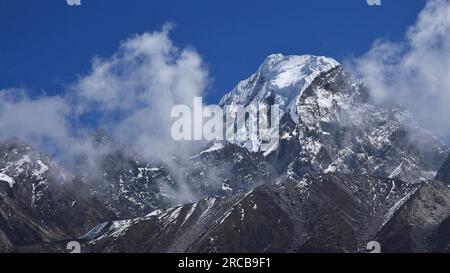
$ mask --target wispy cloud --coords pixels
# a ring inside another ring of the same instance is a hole
[[[51,97],[43,97],[31,99],[25,90],[19,89],[5,89],[0,91],[0,136],[4,138],[14,137],[18,137],[40,147],[45,146],[47,150],[65,145],[65,142],[69,137],[70,126],[67,119],[69,115],[70,108],[66,100],[62,97],[57,96]]]
[[[448,122],[450,99],[450,0],[430,0],[420,14],[414,25],[410,26],[405,35],[403,41],[397,42],[382,40],[376,41],[370,51],[363,56],[353,61],[353,69],[365,80],[375,99],[381,103],[389,103],[402,105],[411,111],[420,124],[441,137],[450,139],[450,122]]]
[[[170,113],[173,106],[177,104],[192,105],[194,96],[201,96],[208,83],[208,71],[204,66],[201,56],[194,50],[190,48],[181,49],[175,46],[168,36],[172,25],[165,25],[161,31],[137,35],[123,42],[117,52],[110,59],[94,59],[92,70],[87,76],[81,78],[73,87],[74,92],[79,98],[79,115],[94,112],[100,117],[102,126],[106,126],[115,138],[126,143],[132,143],[135,147],[148,156],[157,154],[179,152],[179,143],[172,142],[170,131],[172,120]]]
[[[170,136],[171,119],[170,111],[175,104],[192,105],[193,97],[202,95],[209,81],[208,71],[204,66],[201,56],[192,48],[178,48],[169,37],[172,26],[168,24],[159,31],[149,32],[134,36],[122,42],[117,51],[109,58],[93,58],[91,72],[81,77],[59,96],[30,98],[25,90],[11,89],[0,91],[0,138],[11,137],[18,137],[40,148],[48,150],[48,142],[56,150],[70,152],[89,148],[83,137],[89,129],[84,121],[89,118],[106,129],[115,138],[127,144],[131,144],[146,156],[159,156],[181,151],[184,148],[189,150],[189,145],[180,147],[180,143],[175,143]]]

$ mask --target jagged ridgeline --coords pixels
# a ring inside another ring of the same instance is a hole
[[[419,127],[408,112],[396,105],[384,106],[371,102],[370,93],[361,80],[356,80],[336,61],[330,58],[313,56],[285,56],[277,54],[268,57],[253,75],[241,82],[219,102],[222,107],[227,105],[278,104],[281,114],[279,143],[263,151],[259,139],[248,139],[233,143],[213,142],[186,158],[151,161],[146,160],[130,146],[119,144],[98,130],[93,137],[99,152],[93,167],[81,154],[74,169],[67,170],[48,157],[18,140],[5,140],[0,142],[0,250],[5,251],[64,251],[67,240],[78,240],[83,243],[83,250],[94,252],[363,252],[368,241],[378,240],[385,251],[409,251],[414,252],[447,251],[450,238],[447,229],[450,210],[450,191],[445,183],[450,183],[447,145]]]

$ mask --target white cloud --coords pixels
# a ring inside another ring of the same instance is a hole
[[[420,14],[415,24],[410,27],[406,33],[404,40],[400,42],[381,40],[376,41],[369,52],[355,61],[355,69],[366,81],[375,99],[382,103],[394,103],[403,105],[414,114],[421,125],[442,137],[450,138],[450,125],[448,121],[450,100],[450,0],[430,0]]]
[[[95,118],[100,126],[104,127],[115,138],[127,144],[131,144],[145,155],[152,156],[168,155],[175,152],[180,153],[185,149],[189,150],[191,145],[176,144],[170,136],[170,129],[173,121],[170,115],[171,107],[177,104],[192,105],[194,96],[202,96],[209,81],[208,72],[203,63],[201,56],[192,48],[179,48],[175,46],[169,36],[171,25],[165,25],[162,30],[135,35],[121,43],[116,53],[109,58],[94,58],[90,72],[71,85],[65,96],[42,97],[35,99],[29,98],[24,90],[13,89],[0,91],[0,138],[18,137],[41,149],[47,143],[51,142],[53,149],[68,152],[66,147],[70,146],[73,153],[77,149],[90,149],[83,137],[89,129],[79,119],[88,115]]]
[[[67,116],[69,113],[69,107],[64,99],[58,96],[52,97],[43,97],[35,99],[29,98],[24,90],[18,89],[8,89],[4,90],[0,90],[0,133],[1,137],[18,137],[36,145],[40,146],[47,142],[58,145],[68,136],[68,131],[70,127],[67,120]]]
[[[174,143],[170,135],[170,128],[173,121],[169,113],[174,105],[181,104],[192,105],[194,96],[201,96],[208,83],[208,73],[199,54],[194,50],[189,48],[181,49],[176,47],[168,36],[171,26],[165,26],[161,32],[146,33],[135,36],[123,42],[118,51],[109,59],[95,59],[91,72],[86,76],[80,79],[73,87],[81,102],[80,113],[87,113],[101,109],[103,124],[107,124],[114,137],[126,143],[133,143],[139,150],[148,155],[155,155],[155,153],[168,153],[178,151],[180,143]],[[114,115],[113,121],[109,118]]]

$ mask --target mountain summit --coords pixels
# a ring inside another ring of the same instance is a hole
[[[268,98],[272,97],[274,104],[278,104],[283,113],[287,112],[296,113],[295,108],[303,92],[312,82],[321,73],[329,71],[340,64],[332,58],[309,55],[296,56],[296,55],[283,56],[282,54],[274,54],[267,57],[256,72],[247,79],[240,82],[232,91],[227,94],[220,100],[219,105],[239,104],[247,106],[251,104],[258,104],[265,103]]]

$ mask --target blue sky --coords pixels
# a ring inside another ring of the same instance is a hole
[[[33,1],[19,0],[0,0],[0,88],[22,87],[36,94],[58,94],[64,87],[89,71],[93,56],[108,57],[115,52],[120,42],[136,33],[159,30],[164,23],[171,22],[177,26],[170,36],[177,46],[183,47],[188,46],[195,48],[204,59],[214,81],[208,91],[207,102],[214,103],[238,82],[253,73],[266,56],[272,53],[328,55],[341,61],[353,55],[359,55],[368,51],[376,38],[401,39],[408,25],[413,24],[419,11],[425,6],[426,0],[382,0],[382,5],[378,7],[368,6],[365,0],[325,0],[259,1],[163,0],[135,0],[131,1],[109,0],[82,0],[81,7],[69,7],[64,0]]]

